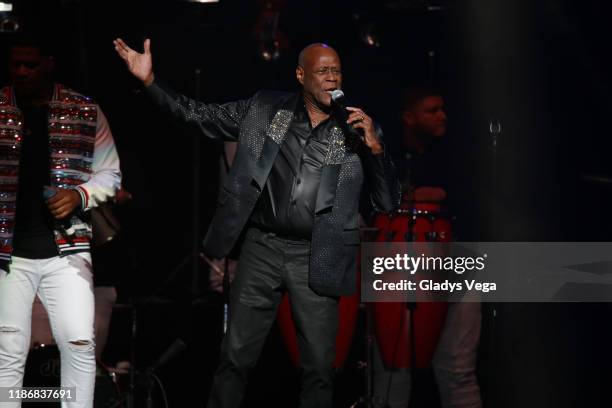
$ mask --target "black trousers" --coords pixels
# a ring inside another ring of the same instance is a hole
[[[308,287],[310,242],[289,240],[252,228],[247,232],[231,293],[229,326],[221,346],[221,356],[207,408],[238,408],[243,398],[249,372],[255,366],[266,338],[277,314],[277,309],[284,291],[289,293],[292,314],[296,327],[300,357],[301,383],[300,408],[323,408],[332,406],[333,383],[334,371],[332,366],[335,355],[335,342],[338,320],[338,298],[319,296]]]

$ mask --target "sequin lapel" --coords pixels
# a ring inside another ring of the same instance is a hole
[[[266,132],[266,137],[258,159],[257,160],[253,174],[253,178],[261,191],[264,186],[275,159],[286,136],[293,117],[296,104],[299,96],[295,95],[287,100],[274,116]]]

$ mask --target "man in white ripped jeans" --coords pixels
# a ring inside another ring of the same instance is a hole
[[[25,364],[30,344],[32,305],[37,294],[49,315],[52,332],[60,351],[62,387],[75,387],[73,402],[62,401],[62,407],[92,408],[95,379],[94,300],[90,248],[91,232],[89,210],[112,198],[121,183],[119,160],[108,124],[100,108],[90,99],[52,81],[54,59],[42,39],[21,35],[10,48],[9,71],[12,85],[0,91],[0,204],[0,390],[8,391],[5,387],[22,387]],[[0,408],[21,406],[19,401],[9,401],[9,395],[1,395]]]

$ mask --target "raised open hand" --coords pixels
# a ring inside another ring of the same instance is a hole
[[[150,51],[150,39],[145,39],[144,44],[144,53],[139,53],[131,48],[120,38],[113,41],[115,49],[119,55],[125,62],[130,72],[137,78],[143,82],[146,87],[153,83],[154,77],[152,62],[152,55]]]

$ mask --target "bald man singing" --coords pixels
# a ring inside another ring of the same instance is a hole
[[[346,124],[332,115],[331,92],[342,87],[342,74],[340,58],[334,49],[324,44],[312,44],[301,51],[295,73],[301,89],[294,93],[260,91],[249,99],[222,104],[205,104],[174,93],[154,76],[149,40],[145,40],[143,54],[135,51],[120,39],[116,39],[115,49],[133,75],[144,83],[147,93],[157,106],[210,139],[238,141],[237,155],[218,198],[218,206],[203,243],[203,251],[211,257],[224,257],[229,253],[244,229],[246,235],[231,292],[229,328],[222,342],[220,364],[216,372],[208,407],[238,407],[242,401],[249,371],[253,368],[275,317],[282,294],[288,292],[298,336],[301,376],[300,408],[332,407],[333,373],[339,296],[352,294],[356,287],[356,260],[359,246],[358,209],[363,182],[368,181],[371,201],[379,211],[391,211],[399,202],[399,187],[391,163],[385,154],[380,132],[369,115],[359,108],[349,106]],[[349,140],[350,127],[360,130],[361,138],[355,144]]]

